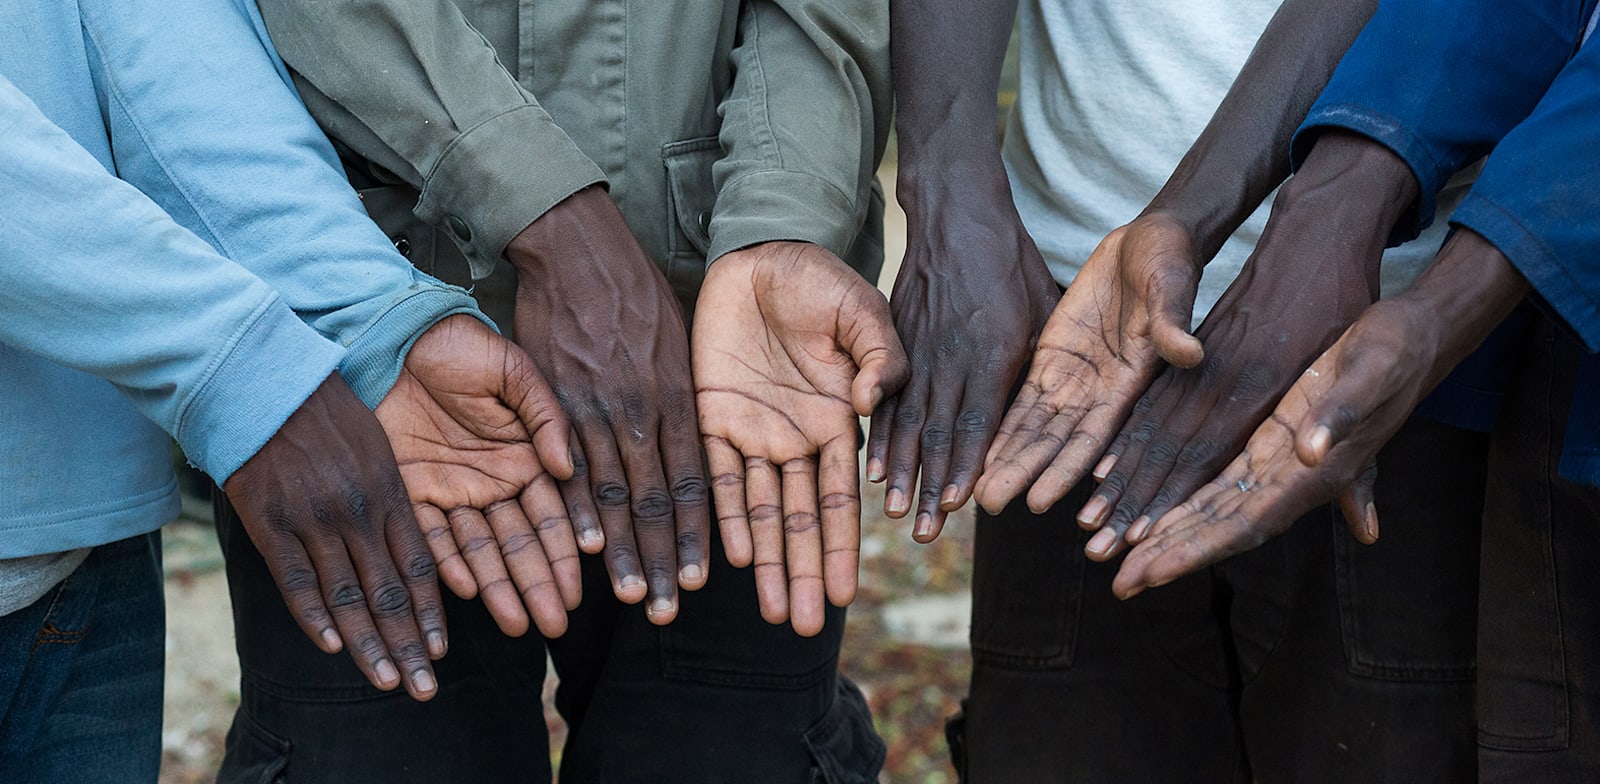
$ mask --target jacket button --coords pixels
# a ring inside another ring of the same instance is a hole
[[[708,211],[701,211],[698,216],[698,224],[701,231],[709,236],[709,231],[711,224],[712,214]]]
[[[394,238],[393,243],[396,250],[404,257],[409,257],[411,250],[411,244],[408,238],[402,236]]]
[[[466,222],[458,216],[451,215],[446,218],[446,223],[451,232],[458,239],[463,242],[469,242],[472,237],[472,233]]]

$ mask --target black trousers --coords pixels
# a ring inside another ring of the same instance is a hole
[[[1123,603],[1109,591],[1118,563],[1098,564],[1084,558],[1085,534],[1072,519],[1093,488],[1087,482],[1043,517],[1031,515],[1022,504],[978,521],[972,637],[974,668],[966,710],[948,728],[963,780],[985,784],[1005,782],[1471,782],[1477,776],[1473,721],[1479,546],[1489,436],[1413,418],[1380,455],[1377,504],[1383,529],[1378,543],[1364,547],[1351,538],[1337,509],[1322,507],[1264,546]]]
[[[729,567],[718,546],[707,588],[680,594],[680,615],[668,628],[649,625],[641,608],[616,602],[599,559],[585,557],[584,599],[564,637],[547,643],[560,680],[556,704],[571,730],[560,760],[562,782],[873,784],[886,753],[858,690],[836,670],[846,613],[831,607],[824,632],[801,639],[786,626],[770,626],[759,617],[751,571]],[[459,601],[444,589],[451,650],[435,667],[441,688],[433,701],[418,704],[401,692],[383,693],[370,686],[347,655],[324,655],[300,632],[232,508],[218,491],[218,528],[225,553],[242,671],[241,703],[229,735],[219,781],[225,784],[411,782],[527,783],[551,781],[550,750],[541,701],[548,646],[536,633],[512,639],[500,632],[479,601]]]

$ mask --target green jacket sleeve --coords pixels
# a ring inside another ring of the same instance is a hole
[[[721,105],[721,143],[727,154],[712,169],[718,193],[710,228],[709,260],[762,241],[789,240],[814,242],[841,256],[846,255],[865,218],[874,174],[886,143],[892,107],[888,38],[888,2],[878,0],[750,0],[741,9],[738,46],[732,52],[734,80]]]
[[[604,181],[605,176],[498,60],[492,47],[449,0],[260,0],[259,4],[276,47],[295,73],[305,103],[327,132],[373,162],[394,172],[422,192],[415,211],[419,219],[446,228],[465,252],[477,279],[488,275],[512,238],[549,208],[583,187]]]

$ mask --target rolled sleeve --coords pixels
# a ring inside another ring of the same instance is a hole
[[[601,169],[588,158],[500,62],[493,48],[449,0],[261,0],[260,6],[278,51],[295,72],[307,107],[327,131],[361,155],[397,174],[423,193],[415,211],[419,218],[448,230],[468,258],[474,277],[487,277],[513,237],[552,206],[587,185],[605,181]]]
[[[1431,223],[1436,207],[1435,196],[1452,176],[1487,153],[1528,114],[1577,47],[1594,6],[1594,0],[1531,0],[1521,3],[1503,3],[1496,0],[1385,0],[1353,45],[1293,139],[1291,161],[1296,167],[1306,158],[1319,132],[1339,128],[1370,137],[1406,161],[1419,181],[1419,203],[1398,222],[1392,242],[1410,240]]]
[[[726,155],[712,167],[718,194],[710,225],[709,262],[732,250],[767,241],[788,240],[814,242],[841,256],[846,256],[866,217],[874,174],[886,142],[891,110],[887,2],[832,3],[821,0],[748,1],[740,11],[740,44],[732,51],[735,78],[719,109],[723,119],[720,139]]]

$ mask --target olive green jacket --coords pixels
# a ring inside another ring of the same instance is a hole
[[[874,176],[886,139],[891,110],[886,0],[259,0],[269,30],[313,115],[336,140],[365,160],[370,170],[410,187],[368,191],[368,209],[420,266],[448,278],[452,275],[420,256],[450,251],[427,227],[444,227],[465,256],[473,279],[490,276],[511,238],[555,204],[586,185],[605,182],[633,231],[685,300],[691,303],[707,262],[735,249],[771,240],[802,240],[825,246],[873,279],[881,263],[881,198]]]

